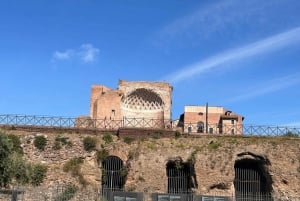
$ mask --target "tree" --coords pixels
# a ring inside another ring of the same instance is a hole
[[[10,181],[11,178],[11,174],[9,166],[10,160],[10,156],[12,149],[12,144],[9,140],[7,135],[3,133],[0,132],[0,187],[6,187]]]
[[[22,156],[23,151],[20,145],[20,141],[18,137],[13,135],[8,135],[0,131],[0,187],[6,187],[10,184],[14,183],[21,184],[31,183],[33,185],[37,185],[41,184],[46,175],[47,166],[39,165],[32,164],[23,159]]]

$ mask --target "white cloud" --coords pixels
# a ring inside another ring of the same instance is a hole
[[[224,0],[222,1],[210,1],[205,5],[200,7],[193,12],[175,20],[161,29],[158,33],[158,39],[160,43],[165,44],[166,42],[170,42],[170,44],[176,43],[185,39],[185,43],[193,44],[201,39],[206,39],[211,37],[215,34],[221,35],[228,34],[232,36],[233,32],[241,28],[245,29],[251,27],[256,33],[262,30],[266,31],[266,27],[271,25],[288,24],[285,22],[293,22],[294,18],[293,14],[297,13],[297,8],[300,8],[300,3],[296,0],[266,0],[262,1],[258,0],[245,1],[235,0]],[[278,15],[278,13],[288,13],[291,15]],[[293,5],[292,9],[289,4]]]
[[[54,59],[59,60],[67,60],[71,58],[73,56],[74,52],[73,50],[67,50],[63,52],[57,51],[55,51],[53,55]]]
[[[94,45],[88,44],[83,44],[83,46],[82,44],[78,53],[82,61],[86,62],[86,63],[95,61],[97,56],[99,53],[99,49],[94,47],[92,46]]]
[[[288,88],[289,87],[296,86],[294,85],[300,84],[300,74],[291,74],[293,75],[289,75],[278,78],[262,83],[261,83],[257,86],[249,88],[250,89],[245,89],[246,93],[235,97],[230,99],[230,101],[237,101],[249,99],[259,96],[263,95]]]
[[[100,50],[92,45],[93,44],[82,44],[79,48],[73,49],[68,49],[64,51],[55,51],[53,55],[53,59],[56,61],[61,60],[74,60],[78,59],[83,62],[86,63],[91,63],[97,60]]]
[[[277,51],[286,47],[300,42],[300,27],[296,27],[287,31],[267,38],[247,45],[239,48],[229,50],[211,57],[204,60],[188,66],[183,67],[182,69],[163,78],[162,80],[167,80],[174,84],[179,82],[196,76],[209,70],[214,69],[219,67],[223,64],[225,64],[238,61],[248,59],[254,56],[268,53],[272,52]]]

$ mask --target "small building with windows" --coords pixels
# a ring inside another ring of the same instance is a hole
[[[180,120],[184,132],[191,133],[199,133],[220,134],[228,134],[233,135],[238,134],[242,134],[243,124],[244,117],[238,114],[226,109],[221,106],[204,106],[184,106],[184,114],[181,115]]]

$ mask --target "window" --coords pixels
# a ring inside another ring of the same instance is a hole
[[[213,128],[209,128],[209,133],[212,134],[213,134]]]
[[[233,118],[231,121],[231,124],[234,124],[235,122]]]
[[[197,122],[197,133],[203,133],[204,131],[204,123],[202,121],[198,121],[200,122]]]

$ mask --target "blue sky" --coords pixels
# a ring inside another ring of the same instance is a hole
[[[300,0],[251,0],[247,1],[233,0],[192,0],[188,1],[170,0],[125,0],[100,1],[92,0],[53,0],[49,1],[31,0],[26,1],[4,0],[0,2],[0,91],[0,114],[18,114],[68,116],[89,115],[89,109],[91,84],[102,84],[115,89],[119,79],[131,81],[168,81],[174,87],[172,113],[174,120],[182,113],[185,105],[201,105],[222,106],[244,116],[246,124],[289,125],[300,126]]]

